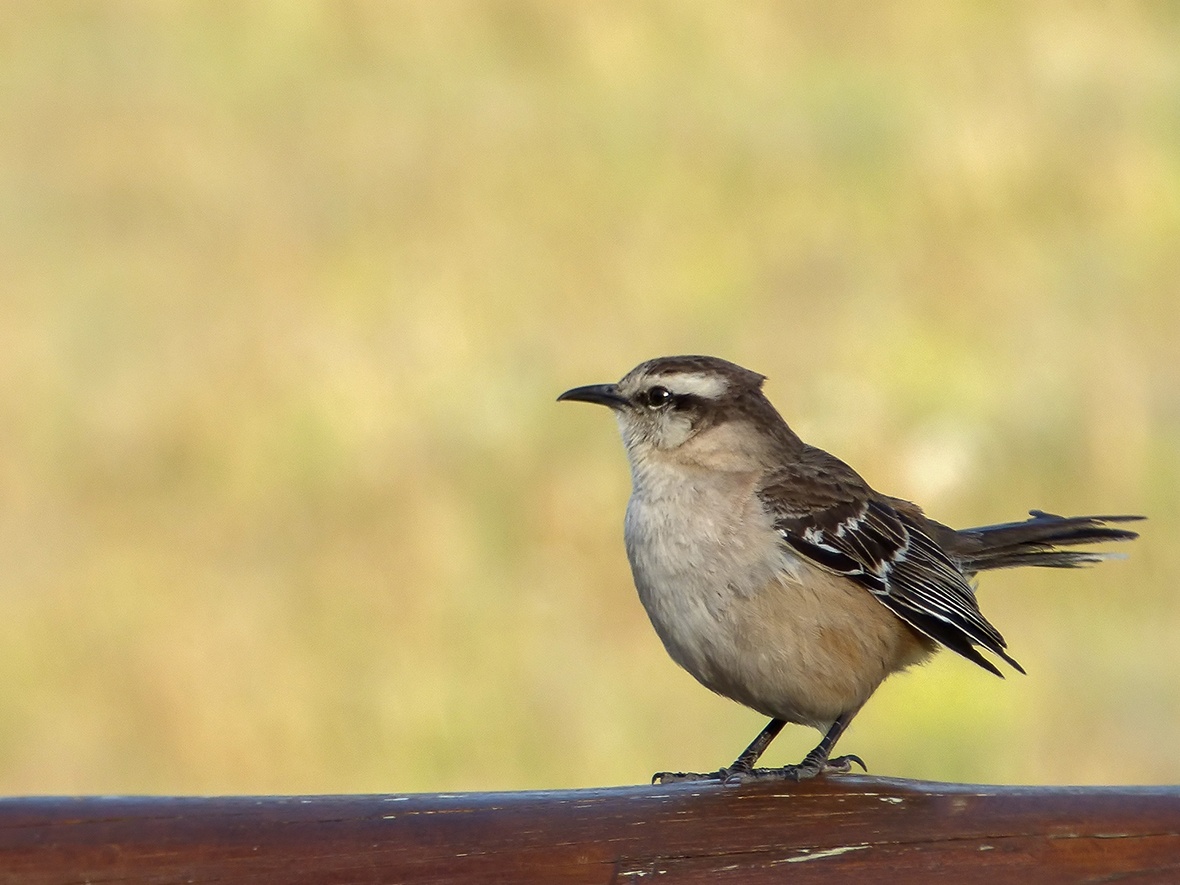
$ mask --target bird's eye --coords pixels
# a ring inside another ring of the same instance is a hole
[[[652,408],[661,408],[667,405],[672,401],[673,397],[672,393],[666,388],[662,386],[654,386],[647,391],[646,400],[648,406]]]

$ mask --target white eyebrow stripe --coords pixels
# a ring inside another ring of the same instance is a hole
[[[729,384],[727,380],[714,374],[704,373],[676,373],[657,380],[665,384],[673,393],[690,395],[710,399],[716,399],[720,397],[728,390]]]

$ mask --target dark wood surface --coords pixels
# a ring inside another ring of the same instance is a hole
[[[930,882],[977,883],[1180,882],[1180,787],[1054,788],[984,787],[845,776],[801,784],[681,785],[550,792],[282,797],[61,797],[0,799],[0,881],[27,883],[97,882],[428,882],[595,883]]]

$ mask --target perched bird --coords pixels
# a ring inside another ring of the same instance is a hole
[[[1096,563],[1117,554],[1067,549],[1082,543],[1133,540],[1138,534],[1113,525],[1143,518],[1134,515],[1062,517],[1034,510],[1027,521],[956,530],[928,518],[917,504],[874,491],[847,463],[800,440],[762,393],[763,375],[709,356],[673,356],[643,362],[616,383],[574,387],[557,398],[605,405],[614,412],[629,459],[633,488],[624,519],[626,549],[640,599],[669,655],[706,687],[772,718],[768,725],[732,765],[709,774],[657,773],[652,781],[735,780],[770,777],[800,780],[828,772],[848,772],[858,756],[830,757],[834,746],[853,718],[887,676],[922,661],[943,645],[998,676],[1000,671],[981,649],[1024,671],[1008,653],[1004,639],[979,610],[971,580],[980,571],[1026,565],[1068,568]],[[756,770],[755,763],[787,722],[813,726],[825,737],[798,765]]]

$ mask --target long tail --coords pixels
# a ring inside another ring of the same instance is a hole
[[[1133,515],[1063,517],[1032,509],[1027,521],[964,529],[956,533],[955,553],[965,572],[973,573],[985,570],[1023,566],[1071,568],[1089,565],[1109,559],[1123,558],[1125,554],[1088,551],[1065,550],[1061,548],[1092,543],[1133,540],[1139,536],[1136,532],[1113,527],[1109,524],[1137,521],[1145,517]]]

